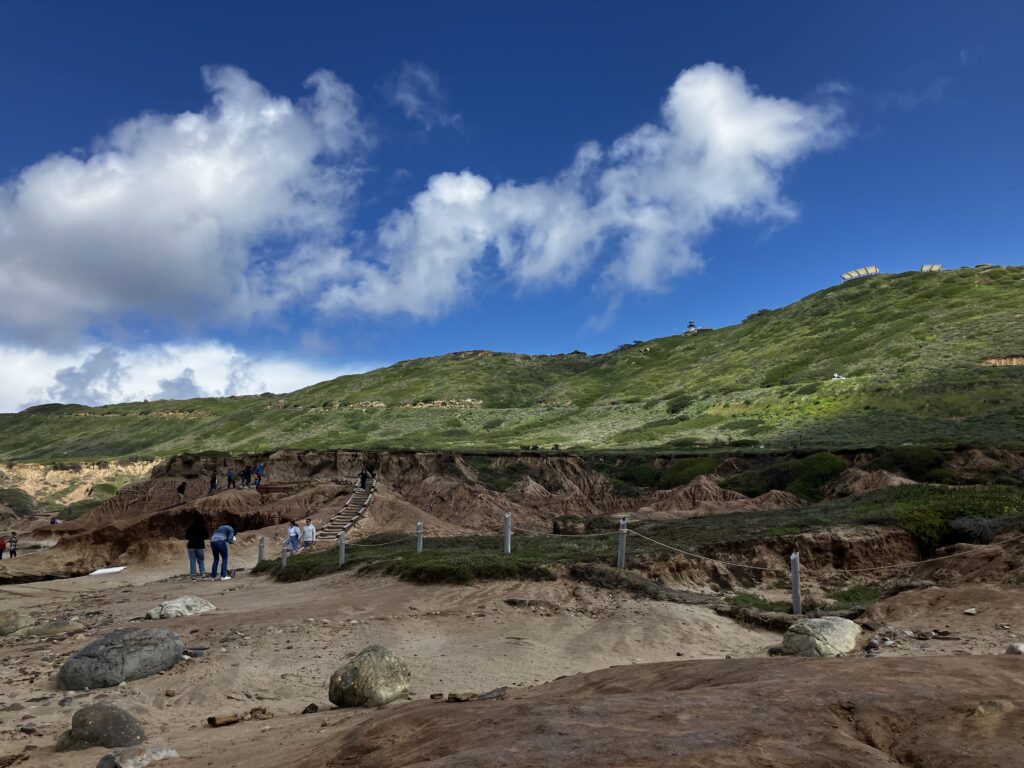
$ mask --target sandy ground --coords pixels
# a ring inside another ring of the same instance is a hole
[[[493,582],[470,586],[418,586],[384,578],[337,575],[306,583],[282,584],[243,573],[230,582],[191,582],[171,568],[130,568],[121,574],[0,587],[0,605],[27,611],[39,619],[65,617],[86,625],[84,632],[57,638],[5,638],[0,646],[0,755],[32,750],[20,765],[59,768],[93,766],[106,749],[58,754],[51,747],[77,707],[106,700],[136,713],[146,727],[150,744],[172,746],[182,757],[160,765],[218,766],[250,764],[264,756],[254,743],[272,745],[279,758],[281,745],[302,743],[373,714],[333,709],[326,698],[329,675],[367,645],[379,642],[405,657],[413,670],[412,698],[423,699],[436,692],[485,691],[502,685],[527,687],[563,676],[616,665],[689,658],[762,655],[779,637],[766,631],[741,627],[703,607],[652,602],[569,582],[537,583]],[[71,693],[56,691],[53,674],[68,654],[114,628],[144,625],[136,619],[161,601],[186,594],[203,597],[218,606],[215,613],[158,622],[182,634],[188,647],[205,649],[205,656],[153,677],[103,691]],[[207,715],[245,712],[264,705],[275,717],[217,729],[205,726]],[[502,601],[511,595],[549,602],[554,609],[511,607]],[[320,706],[320,714],[299,715],[310,702]],[[38,735],[23,734],[20,727],[34,725]],[[238,561],[252,560],[248,551]]]

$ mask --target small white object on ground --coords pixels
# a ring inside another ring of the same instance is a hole
[[[112,567],[102,568],[94,571],[89,574],[90,576],[103,575],[115,574],[123,572],[127,566],[118,566]]]
[[[972,607],[964,610],[964,614],[969,615],[976,615],[977,613],[977,609]]]

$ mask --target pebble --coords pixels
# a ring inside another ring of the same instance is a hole
[[[1024,643],[1012,643],[1006,649],[1005,653],[1011,655],[1024,655]]]
[[[977,609],[975,608],[967,608],[969,609],[965,609],[963,613],[967,615],[972,615],[972,616],[977,614]]]

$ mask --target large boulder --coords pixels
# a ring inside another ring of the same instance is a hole
[[[788,628],[783,637],[783,649],[790,654],[808,657],[828,657],[837,656],[852,652],[855,648],[860,629],[858,625],[847,619],[836,617],[823,617],[802,619],[794,623]]]
[[[379,645],[370,645],[362,651],[345,666],[337,670],[330,679],[329,700],[338,707],[364,707],[381,706],[398,698],[408,692],[408,685],[411,673],[405,661],[389,650]]]
[[[32,626],[34,622],[30,616],[24,612],[12,609],[0,610],[0,636],[8,635],[27,627]]]
[[[149,610],[146,615],[146,619],[162,619],[201,614],[215,610],[215,606],[206,600],[192,596],[183,596],[165,602]]]
[[[58,688],[66,690],[111,687],[123,682],[143,678],[171,668],[181,658],[184,648],[183,640],[176,633],[160,628],[147,629],[130,629],[118,630],[96,640],[70,656],[61,667],[57,676]]]
[[[73,714],[70,730],[63,733],[55,746],[58,752],[88,748],[93,746],[116,747],[129,747],[141,744],[146,741],[146,735],[140,722],[127,711],[106,703],[99,703],[84,707]]]

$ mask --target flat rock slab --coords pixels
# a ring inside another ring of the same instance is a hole
[[[164,602],[146,612],[146,619],[163,619],[202,614],[215,610],[215,606],[207,600],[192,596],[184,596]]]
[[[181,658],[184,648],[183,640],[175,633],[162,628],[147,629],[130,629],[118,630],[96,640],[70,656],[61,667],[57,676],[57,687],[66,690],[78,690],[111,687],[123,682],[147,677],[173,667]]]
[[[101,703],[84,707],[73,714],[70,730],[61,735],[56,746],[57,752],[82,749],[96,746],[113,747],[127,747],[142,744],[146,739],[146,734],[140,722],[132,715],[123,709],[109,704]]]
[[[33,625],[34,621],[28,614],[17,610],[10,609],[6,610],[0,610],[0,636],[8,635]]]
[[[132,747],[113,751],[103,756],[97,764],[96,768],[144,768],[157,761],[168,758],[175,758],[179,756],[175,750],[164,747]]]

